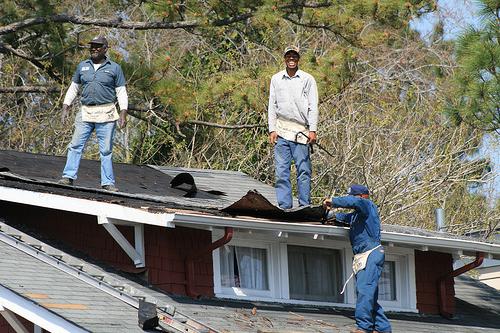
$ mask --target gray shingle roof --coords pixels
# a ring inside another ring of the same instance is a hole
[[[321,332],[332,332],[347,333],[354,327],[353,310],[306,306],[271,304],[255,302],[206,301],[200,302],[178,299],[177,305],[183,312],[197,317],[198,319],[221,329],[225,329],[230,332],[255,332],[259,329],[265,330],[280,329],[284,332],[288,331]],[[500,332],[500,292],[468,277],[460,276],[455,281],[457,308],[456,318],[450,320],[435,316],[429,316],[413,314],[388,313],[394,332],[417,333],[443,333]],[[252,314],[253,306],[257,308],[256,316]]]
[[[87,284],[20,251],[0,241],[0,285],[5,287],[51,311],[83,328],[93,332],[144,332],[137,326],[137,310],[123,302],[98,289],[92,287]]]
[[[86,309],[50,309],[59,315],[93,332],[140,332],[137,323],[137,310],[121,301],[67,274],[0,241],[0,284],[40,304],[77,304]],[[211,299],[194,300],[186,297],[170,296],[116,274],[109,273],[107,270],[88,263],[104,276],[109,276],[125,286],[125,290],[135,290],[135,294],[145,295],[149,300],[161,305],[168,304],[176,307],[177,311],[204,323],[222,332],[236,332],[240,333],[261,331],[266,332],[332,332],[346,333],[354,327],[353,310],[328,307],[293,305],[273,303]],[[461,276],[456,279],[457,317],[451,321],[437,316],[428,316],[394,313],[388,314],[395,332],[417,333],[434,332],[454,333],[485,332],[500,332],[500,292],[471,278]],[[33,294],[45,294],[49,298],[36,298]],[[256,313],[251,312],[255,306]]]
[[[203,190],[218,190],[223,192],[227,195],[222,198],[226,200],[223,207],[226,207],[240,199],[250,190],[256,190],[265,197],[272,203],[276,205],[275,191],[273,187],[264,183],[260,182],[241,172],[235,171],[209,170],[203,169],[155,166],[151,166],[151,167],[161,171],[170,176],[174,177],[180,173],[185,172],[190,173],[194,178],[198,187]]]

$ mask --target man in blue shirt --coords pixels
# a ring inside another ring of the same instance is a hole
[[[90,59],[84,61],[79,64],[73,76],[71,84],[65,96],[61,118],[63,123],[67,115],[69,107],[77,95],[80,87],[82,88],[81,107],[75,118],[75,129],[71,143],[69,144],[66,164],[63,173],[62,178],[59,183],[71,186],[76,178],[82,153],[86,143],[93,131],[95,130],[99,146],[101,165],[101,188],[110,191],[117,191],[112,165],[112,150],[114,134],[117,122],[120,127],[125,127],[128,104],[128,99],[124,74],[120,66],[106,57],[108,46],[106,38],[98,36],[89,42],[90,46]],[[115,104],[117,100],[120,108],[120,114],[118,114]]]
[[[385,254],[380,242],[380,220],[377,207],[369,198],[369,189],[364,185],[353,184],[348,191],[348,195],[343,197],[335,197],[324,200],[323,204],[326,209],[337,208],[343,208],[354,209],[352,213],[329,212],[328,217],[334,217],[338,221],[348,224],[350,228],[349,235],[355,259],[353,265],[353,269],[356,274],[356,293],[357,297],[355,315],[357,329],[351,333],[391,333],[391,326],[382,308],[378,302],[378,283],[385,262]]]

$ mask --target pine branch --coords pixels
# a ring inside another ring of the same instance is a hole
[[[351,45],[358,48],[360,47],[356,41],[348,37],[343,35],[337,28],[332,25],[318,24],[303,23],[285,15],[284,14],[283,18],[288,21],[299,26],[316,29],[323,29],[331,32],[337,36],[344,40]]]

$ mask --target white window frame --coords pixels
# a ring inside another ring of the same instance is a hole
[[[312,238],[295,237],[291,235],[291,237],[280,242],[280,266],[281,276],[285,277],[281,280],[281,298],[289,303],[298,304],[313,304],[322,305],[343,306],[347,305],[345,303],[315,301],[305,300],[291,299],[289,291],[288,260],[288,254],[287,247],[288,245],[308,247],[323,248],[337,250],[340,252],[341,267],[342,267],[341,281],[345,281],[347,279],[346,274],[346,264],[345,257],[346,249],[345,247],[347,243],[336,241],[332,239],[316,240]],[[340,287],[341,289],[344,283]],[[344,297],[344,302],[346,298]]]
[[[395,261],[396,289],[396,301],[385,301],[379,300],[380,305],[386,310],[393,311],[418,312],[416,305],[416,285],[415,280],[414,249],[397,247],[384,245],[385,255],[385,261]],[[346,289],[347,297],[347,304],[355,306],[356,302],[354,277],[349,283]],[[352,262],[353,256],[351,251],[348,257],[348,263]]]
[[[223,298],[279,302],[293,304],[300,304],[344,307],[355,308],[355,291],[354,278],[349,283],[345,291],[343,303],[336,303],[290,299],[289,288],[287,245],[323,248],[339,250],[341,254],[342,281],[346,281],[352,271],[351,265],[353,257],[350,243],[346,240],[341,240],[332,238],[316,239],[311,235],[287,235],[279,237],[279,232],[263,232],[238,229],[234,232],[232,240],[227,245],[267,249],[267,256],[269,291],[256,290],[221,286],[220,263],[220,254],[218,249],[213,251],[214,291],[216,297]],[[414,249],[397,247],[384,245],[386,260],[395,262],[396,290],[396,301],[379,301],[385,310],[394,311],[417,312],[414,254]],[[212,237],[214,241],[218,239],[224,234],[219,228],[212,231]]]
[[[273,299],[273,291],[275,288],[276,280],[274,272],[273,258],[275,257],[274,251],[272,244],[267,242],[263,243],[259,242],[253,242],[250,240],[244,240],[240,239],[237,241],[232,241],[224,246],[246,247],[260,249],[264,249],[267,251],[266,256],[267,260],[268,284],[269,290],[262,290],[234,287],[230,287],[222,286],[220,270],[220,250],[216,249],[213,253],[214,271],[214,293],[219,297],[224,297],[231,296],[231,298],[242,299],[248,299],[248,297],[266,298]]]
[[[395,300],[387,301],[389,300],[379,300],[379,304],[385,307],[397,308],[401,308],[403,294],[402,287],[403,283],[401,278],[404,271],[402,268],[404,259],[400,256],[396,255],[386,254],[385,261],[386,262],[390,261],[394,262],[395,278],[395,284],[396,294]]]

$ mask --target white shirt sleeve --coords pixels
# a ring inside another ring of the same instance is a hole
[[[308,118],[309,126],[309,130],[312,131],[317,131],[318,118],[319,114],[318,109],[318,92],[317,85],[315,79],[311,76],[308,95],[308,108],[309,120]]]
[[[276,121],[277,117],[276,112],[277,105],[276,104],[276,95],[274,83],[272,77],[270,85],[270,90],[268,106],[268,123],[269,133],[272,132],[276,131]]]
[[[128,108],[128,98],[127,91],[125,86],[120,86],[122,87],[116,87],[115,90],[120,110],[127,110]]]
[[[68,105],[68,106],[72,104],[78,93],[79,87],[80,89],[80,84],[78,84],[74,82],[72,82],[66,93],[63,103],[64,104]]]

